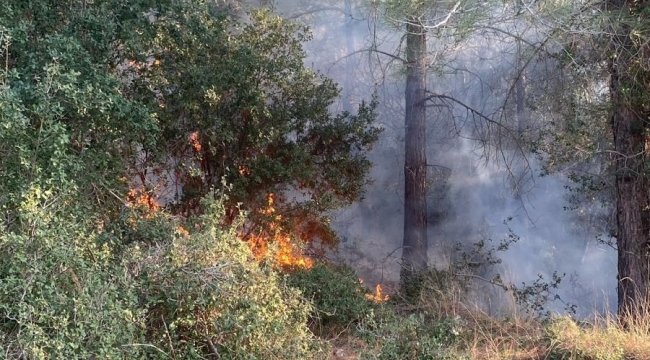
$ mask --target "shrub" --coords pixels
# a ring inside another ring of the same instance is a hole
[[[294,358],[317,359],[326,357],[325,346],[308,330],[307,321],[313,307],[302,298],[298,290],[287,286],[276,272],[257,263],[247,245],[237,237],[235,226],[223,227],[224,209],[221,201],[206,202],[206,214],[195,222],[202,228],[191,235],[168,217],[166,225],[155,231],[150,228],[163,220],[164,212],[152,217],[135,218],[128,223],[133,231],[119,232],[112,226],[97,228],[91,216],[83,220],[81,209],[74,209],[74,202],[61,201],[54,216],[37,202],[20,210],[22,220],[31,226],[10,231],[0,227],[0,344],[5,358],[46,359],[199,359],[214,357],[223,359]],[[157,241],[147,241],[146,236],[153,236]],[[123,237],[137,237],[133,241]]]
[[[150,247],[143,252],[134,247],[128,269],[140,281],[141,287],[140,299],[145,299],[144,307],[148,310],[146,323],[147,337],[160,351],[150,352],[150,356],[166,353],[162,358],[183,359],[202,359],[207,356],[229,359],[292,358],[318,359],[326,356],[323,344],[314,337],[307,327],[307,318],[313,307],[300,296],[299,291],[284,284],[278,274],[270,268],[262,266],[255,260],[247,244],[238,239],[236,225],[224,228],[221,224],[225,211],[221,201],[204,202],[206,212],[199,220],[200,230],[190,235],[180,231],[170,243]]]
[[[288,275],[287,282],[290,286],[300,289],[304,297],[312,302],[314,309],[312,313],[312,319],[322,325],[342,324],[344,325],[361,320],[370,313],[372,305],[365,296],[368,292],[366,287],[361,284],[354,270],[346,265],[331,265],[319,263],[308,269],[296,270]]]
[[[454,346],[461,332],[460,324],[456,318],[443,318],[435,321],[420,313],[414,313],[407,316],[401,316],[395,313],[390,313],[382,318],[377,318],[375,324],[368,324],[366,328],[361,328],[360,333],[365,336],[371,346],[360,355],[360,359],[375,359],[384,360],[401,359],[422,360],[426,359],[455,360],[463,358],[455,351]]]
[[[96,236],[83,211],[63,204],[70,200],[63,194],[53,193],[36,198],[26,197],[25,202],[16,211],[18,222],[12,229],[0,227],[0,347],[3,351],[1,356],[8,358],[35,359],[141,359],[144,355],[141,347],[128,345],[144,342],[141,326],[144,313],[139,307],[134,282],[129,282],[123,271],[119,271],[111,262],[112,254],[109,248],[96,245]]]

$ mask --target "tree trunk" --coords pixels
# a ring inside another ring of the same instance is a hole
[[[618,260],[618,314],[620,319],[626,322],[632,317],[648,315],[647,300],[650,280],[649,231],[648,210],[649,182],[645,173],[648,110],[640,98],[648,92],[647,86],[636,79],[639,74],[633,68],[643,52],[636,49],[631,39],[630,17],[624,20],[636,6],[640,6],[636,1],[610,0],[608,4],[613,15],[613,22],[616,26],[612,36],[611,49],[614,53],[610,65],[611,82],[610,89],[613,105],[613,112],[611,120],[615,151],[617,155],[615,178],[617,207],[617,219],[618,233],[617,238]]]
[[[649,259],[648,252],[648,182],[643,173],[644,167],[645,135],[643,131],[635,130],[641,120],[636,115],[633,109],[616,108],[612,117],[612,123],[614,134],[615,151],[621,155],[616,164],[616,184],[617,218],[618,233],[617,238],[618,260],[618,313],[620,318],[629,315],[643,315],[642,309],[648,294],[648,288],[650,275],[648,264]]]
[[[406,46],[407,74],[405,97],[405,163],[404,216],[404,230],[401,279],[403,290],[410,282],[411,276],[427,269],[427,252],[428,248],[427,235],[426,176],[427,175],[425,118],[426,112],[425,104],[426,76],[426,36],[425,29],[414,19],[409,19],[406,29],[407,33]]]
[[[352,92],[355,79],[354,68],[354,58],[353,54],[355,50],[354,45],[354,32],[352,13],[352,7],[351,0],[344,0],[344,6],[346,14],[344,28],[343,30],[345,34],[346,44],[345,75],[342,98],[343,104],[343,110],[351,113],[353,112],[352,99]]]
[[[516,80],[515,87],[516,111],[517,126],[518,132],[518,136],[522,139],[528,129],[526,109],[525,108],[525,98],[526,94],[525,83],[525,64],[521,56],[521,52],[519,54],[518,68],[520,72]]]
[[[517,48],[518,65],[516,69],[518,72],[515,82],[514,94],[516,109],[517,133],[518,137],[517,142],[526,142],[525,136],[528,129],[527,116],[525,105],[526,90],[525,77],[525,62],[524,62],[521,42],[519,40]],[[522,189],[524,177],[524,169],[514,169],[513,176],[513,185],[514,199],[518,202],[522,202]]]

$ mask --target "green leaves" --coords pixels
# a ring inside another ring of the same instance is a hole
[[[352,323],[360,322],[371,313],[371,301],[366,298],[367,288],[359,282],[358,276],[353,269],[347,266],[329,266],[322,264],[316,264],[313,268],[297,270],[288,274],[287,279],[288,284],[301,290],[303,296],[314,304],[312,316],[313,320],[322,325],[331,325],[335,324],[348,326]]]
[[[1,188],[7,199],[18,199],[21,189],[30,188],[30,183],[47,184],[55,188],[74,182],[79,190],[85,191],[100,184],[110,189],[123,189],[127,169],[124,164],[125,156],[136,143],[149,142],[158,135],[158,123],[144,104],[131,97],[126,88],[127,83],[116,69],[117,63],[132,56],[130,51],[142,51],[132,39],[133,33],[119,30],[126,20],[132,26],[146,30],[149,21],[142,15],[144,8],[126,7],[119,1],[108,1],[101,4],[30,2],[10,1],[4,11],[0,13],[0,24],[5,24],[3,33],[8,37],[2,50],[8,71],[3,78],[4,87],[1,92],[0,124],[6,131],[1,135],[4,141],[0,146],[3,157],[0,161]],[[102,197],[96,195],[89,203]]]
[[[315,358],[323,353],[305,325],[310,308],[295,290],[279,282],[277,273],[257,263],[238,233],[237,210],[258,210],[270,192],[277,192],[278,207],[299,209],[281,220],[296,225],[286,229],[310,233],[302,239],[334,237],[322,213],[359,197],[369,163],[364,155],[378,136],[372,125],[375,103],[361,105],[358,115],[328,113],[338,91],[333,82],[305,67],[301,43],[311,38],[306,28],[265,11],[250,13],[250,22],[240,24],[206,0],[172,0],[159,2],[118,0],[65,2],[8,0],[0,10],[0,248],[0,339],[8,357],[133,359],[166,355],[172,358],[199,358],[216,350],[228,358],[287,357]],[[181,211],[198,205],[204,216],[184,227],[166,211],[126,206],[121,198],[137,173],[146,186],[150,175],[161,177],[165,171],[178,175],[182,188]],[[204,196],[215,197],[210,188],[225,189],[228,182],[229,202],[199,202]],[[298,200],[290,200],[283,193],[290,190],[306,194]]]
[[[377,138],[379,131],[373,127],[375,102],[361,104],[358,115],[343,114],[331,116],[329,108],[339,93],[333,82],[303,65],[305,55],[300,44],[311,37],[306,28],[266,11],[255,11],[250,14],[250,23],[243,25],[201,2],[193,2],[190,11],[177,10],[161,13],[155,25],[157,35],[152,44],[153,52],[151,65],[142,68],[142,76],[134,79],[141,98],[155,99],[162,132],[156,154],[172,154],[186,164],[173,170],[181,174],[184,185],[181,206],[190,206],[211,187],[220,188],[222,179],[233,187],[230,192],[232,204],[242,203],[242,208],[253,211],[263,207],[268,193],[278,194],[279,206],[286,210],[313,208],[312,214],[319,214],[360,198],[369,164],[365,154]],[[298,191],[305,195],[299,201],[280,196],[287,191]],[[292,212],[296,218],[306,214],[298,212]],[[156,163],[163,168],[168,165]]]

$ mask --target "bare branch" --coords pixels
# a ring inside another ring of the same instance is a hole
[[[442,94],[437,94],[427,91],[430,95],[425,98],[424,101],[430,101],[434,99],[443,99],[448,100],[457,104],[469,111],[473,114],[483,119],[488,122],[496,125],[503,128],[512,134],[512,130],[499,122],[492,119],[486,115],[457,99],[451,96]]]
[[[402,24],[406,25],[407,24],[416,25],[420,26],[426,30],[430,30],[442,27],[448,23],[452,15],[457,12],[461,2],[459,0],[450,11],[446,14],[442,20],[437,23],[433,25],[426,25],[421,21],[419,17],[413,19],[417,19],[417,23],[412,21],[407,20],[389,19],[398,24]]]
[[[458,1],[444,19],[432,26],[424,25],[424,28],[430,30],[428,29],[433,29],[446,25],[449,20],[454,13],[456,13],[460,5],[460,1]]]
[[[322,8],[310,9],[312,10],[307,10],[303,12],[291,15],[286,17],[288,19],[295,19],[304,16],[313,14],[318,12],[325,11],[332,11],[339,12],[343,14],[347,17],[347,16],[352,17],[350,13],[349,13],[344,9],[337,7],[320,7]]]
[[[370,49],[365,49],[357,50],[342,57],[336,60],[334,63],[344,60],[348,58],[357,54],[364,53],[375,53],[387,56],[394,60],[401,61],[399,62],[406,63],[406,60],[402,58],[397,55],[393,54],[374,48],[368,48]]]

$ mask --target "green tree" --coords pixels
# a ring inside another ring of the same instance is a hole
[[[118,205],[107,189],[119,194],[125,192],[126,184],[123,180],[127,173],[124,165],[124,151],[147,137],[155,137],[158,131],[157,122],[144,104],[129,98],[124,81],[114,71],[122,58],[129,58],[141,50],[132,47],[134,37],[139,36],[134,29],[147,25],[136,2],[128,7],[121,1],[111,1],[91,6],[83,2],[55,3],[43,1],[8,1],[0,10],[0,31],[4,34],[2,83],[5,102],[3,107],[5,127],[2,135],[5,139],[1,145],[0,176],[3,195],[0,199],[0,206],[8,213],[9,223],[13,223],[11,212],[25,191],[35,184],[55,190],[65,181],[73,181],[74,187],[89,204],[106,208],[109,204]],[[21,121],[11,121],[11,117],[19,117]]]
[[[546,95],[538,104],[556,109],[555,114],[548,115],[554,135],[542,148],[549,154],[548,168],[561,168],[563,163],[570,163],[575,170],[570,176],[580,187],[579,197],[597,197],[604,203],[614,198],[616,210],[615,230],[611,233],[616,239],[618,262],[618,315],[624,322],[635,316],[646,316],[650,282],[648,218],[648,203],[649,189],[646,154],[649,110],[647,103],[649,71],[648,65],[648,7],[647,2],[612,0],[597,5],[568,2],[568,16],[555,19],[560,26],[549,30],[563,47],[563,51],[559,53],[548,50],[549,54],[557,60],[565,79],[550,88],[565,94],[559,97]],[[561,28],[574,28],[568,37]],[[609,82],[609,93],[603,92],[603,84]],[[604,18],[599,15],[604,8]],[[594,167],[599,169],[592,175]]]
[[[650,112],[647,102],[649,90],[650,69],[648,67],[648,33],[647,29],[650,7],[646,2],[619,0],[606,1],[606,9],[611,18],[612,28],[610,44],[610,91],[613,109],[611,120],[614,148],[617,155],[615,166],[615,181],[618,231],[617,236],[618,264],[618,312],[620,317],[635,316],[648,316],[647,307],[650,291],[650,260],[649,251],[650,245],[648,205],[650,185],[648,181],[647,149],[648,139],[648,116]]]
[[[241,62],[266,60],[254,53],[266,43],[258,37],[250,36],[233,21],[219,23],[216,9],[200,13],[212,7],[206,2],[159,2],[154,10],[146,1],[61,2],[35,1],[6,1],[0,9],[0,219],[0,345],[6,358],[58,359],[221,358],[312,358],[327,357],[305,325],[311,306],[273,270],[259,264],[237,234],[243,220],[227,213],[220,199],[200,204],[204,217],[187,219],[126,204],[122,198],[131,184],[132,166],[149,153],[174,149],[158,138],[173,139],[172,117],[161,109],[178,89],[185,90],[186,73],[161,87],[162,76],[154,77],[161,43],[178,35],[175,28],[211,31],[220,30],[221,58],[227,66],[207,75],[230,79],[225,97],[234,95],[242,102],[255,91],[246,81],[264,81],[246,72],[249,67],[225,56],[233,52]],[[333,83],[302,68],[294,76],[311,85],[299,90],[311,92],[312,100],[285,96],[270,83],[260,87],[270,91],[256,98],[257,104],[287,108],[286,121],[302,122],[304,133],[295,132],[309,158],[297,151],[289,153],[304,161],[323,160],[319,165],[301,164],[313,178],[302,180],[326,187],[325,173],[335,184],[319,191],[345,193],[341,201],[352,200],[356,186],[363,183],[364,148],[376,135],[368,124],[372,117],[372,107],[364,107],[360,117],[330,117],[319,96],[336,93]],[[284,68],[282,52],[275,63],[262,63],[275,79],[293,78],[293,70]],[[165,64],[168,75],[189,67],[194,73],[206,70],[190,63]],[[192,53],[195,43],[179,37],[175,55]],[[256,134],[281,147],[282,136],[273,137],[275,132],[287,128],[278,127]],[[272,17],[262,37],[292,39],[289,35],[276,34]],[[283,172],[276,153],[269,151],[270,171]],[[209,108],[210,98],[192,101],[181,104]],[[310,119],[300,118],[301,111],[311,111],[311,106],[321,105]],[[240,196],[246,189],[239,180],[232,188]],[[219,136],[228,136],[228,126],[217,128]],[[210,147],[210,140],[201,140],[202,147]],[[157,160],[170,154],[158,153]]]
[[[446,29],[452,34],[463,27],[450,27],[450,21],[465,5],[464,1],[453,3],[434,1],[382,1],[373,4],[377,7],[376,11],[381,7],[385,13],[385,20],[403,33],[405,46],[399,49],[399,56],[377,51],[401,62],[406,71],[404,123],[405,127],[404,200],[404,232],[401,271],[400,275],[402,286],[406,289],[413,278],[428,267],[427,202],[426,195],[427,189],[427,169],[426,112],[427,102],[438,98],[427,91],[427,82],[428,70],[438,65],[431,60],[443,54],[435,50],[437,56],[432,56],[427,50],[427,40],[438,37]],[[451,35],[450,39],[454,39],[455,35]]]
[[[7,1],[0,10],[0,24],[2,69],[0,76],[0,212],[0,337],[4,356],[11,358],[139,358],[140,350],[123,344],[140,342],[142,334],[137,325],[142,318],[133,288],[120,285],[125,280],[113,266],[113,252],[99,243],[97,229],[104,225],[104,214],[116,214],[121,203],[109,192],[122,192],[125,188],[122,150],[134,144],[142,133],[156,134],[156,122],[144,105],[128,98],[124,92],[124,82],[112,71],[119,57],[129,52],[128,44],[134,33],[127,31],[134,22],[144,23],[136,4],[129,8],[116,1],[91,6],[83,2]]]
[[[345,113],[330,115],[330,106],[340,92],[332,81],[304,66],[301,43],[311,38],[306,28],[266,11],[252,11],[247,24],[240,24],[205,2],[192,2],[192,10],[181,12],[173,8],[154,21],[156,35],[151,45],[150,66],[143,67],[135,80],[143,98],[152,99],[163,133],[156,150],[157,154],[172,154],[176,161],[174,172],[182,175],[182,194],[177,203],[182,211],[192,210],[199,198],[213,187],[222,188],[222,182],[230,184],[230,217],[234,216],[238,209],[256,210],[267,206],[267,196],[272,193],[275,197],[276,212],[281,214],[287,228],[293,229],[304,239],[318,237],[325,242],[333,241],[334,235],[327,224],[326,212],[360,198],[370,164],[366,154],[380,132],[372,126],[375,103],[361,104],[356,115]],[[169,163],[158,162],[158,166],[167,167]]]

